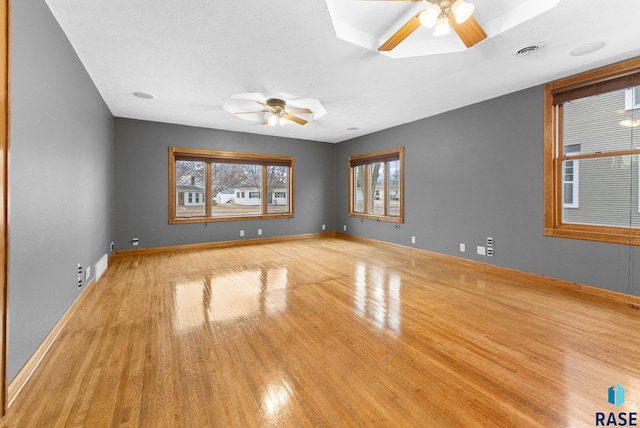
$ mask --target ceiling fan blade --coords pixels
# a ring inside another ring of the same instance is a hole
[[[271,112],[275,112],[276,111],[275,107],[273,107],[265,103],[259,101],[255,101],[259,104],[265,107],[271,111]]]
[[[396,47],[400,43],[404,40],[420,26],[419,14],[423,11],[420,11],[413,17],[402,27],[394,34],[382,45],[378,49],[378,51],[390,51]]]
[[[268,123],[269,118],[273,115],[270,115],[268,116],[262,121],[261,125],[267,125]]]
[[[287,109],[286,112],[289,113],[307,114],[311,114],[313,113],[310,109],[306,108],[293,108],[291,109]]]
[[[304,125],[309,122],[305,120],[285,112],[286,113],[282,116],[285,118],[301,125]]]
[[[460,24],[456,23],[455,17],[452,13],[449,18],[449,23],[467,48],[471,47],[483,40],[487,38],[487,35],[483,29],[474,17],[475,16],[470,16],[467,20]]]

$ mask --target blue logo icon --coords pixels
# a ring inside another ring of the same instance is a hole
[[[617,407],[623,404],[625,400],[625,391],[624,387],[616,383],[616,385],[608,388],[608,402],[613,405]]]

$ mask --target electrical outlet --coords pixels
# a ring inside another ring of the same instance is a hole
[[[257,233],[259,236],[262,235],[262,229],[258,229],[258,232]]]
[[[322,224],[322,230],[325,230],[326,228],[325,224]]]
[[[411,243],[414,244],[416,243],[416,238],[417,237],[413,236],[411,238]]]
[[[77,267],[77,286],[78,288],[82,287],[83,283],[82,275],[83,269],[81,264],[78,264]]]
[[[489,257],[493,257],[494,255],[494,249],[492,247],[488,247],[486,250],[486,255]]]
[[[480,255],[486,255],[486,250],[484,246],[477,246],[477,254]]]
[[[244,235],[244,230],[240,230],[240,236],[243,237]]]
[[[463,254],[466,250],[466,245],[464,243],[460,243],[459,246],[460,252],[463,252]]]
[[[110,247],[109,245],[110,252],[113,252],[115,247],[114,244],[114,242],[111,242]]]
[[[344,225],[343,228],[344,231],[347,231],[347,225]]]
[[[138,246],[139,244],[139,238],[137,237],[133,237],[132,240],[132,245],[134,246]]]
[[[91,269],[89,265],[85,270],[85,281],[86,283],[89,279],[91,274]]]
[[[494,243],[494,241],[493,237],[487,237],[486,239],[486,243],[487,247],[492,247]]]

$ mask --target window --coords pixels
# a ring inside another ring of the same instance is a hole
[[[404,147],[349,157],[350,178],[349,189],[349,212],[350,216],[402,223],[404,222],[403,172],[404,168]]]
[[[247,153],[241,153],[169,147],[169,222],[173,224],[199,222],[241,220],[260,218],[286,218],[293,217],[293,188],[294,158],[290,156],[267,155]],[[276,188],[285,195],[277,200],[260,198],[262,194],[271,195]]]
[[[545,235],[610,242],[640,244],[640,224],[639,175],[638,160],[640,153],[640,111],[630,107],[630,93],[635,103],[640,83],[640,59],[635,59],[547,84],[545,88],[545,146],[544,155]]]
[[[640,86],[636,86],[634,87],[625,89],[625,109],[628,110],[640,108]]]
[[[565,208],[579,208],[579,160],[566,160],[563,164],[563,204]],[[565,154],[580,153],[580,144],[573,144],[565,147]]]

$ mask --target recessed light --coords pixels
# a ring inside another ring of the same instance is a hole
[[[575,48],[568,53],[572,56],[580,56],[589,54],[601,49],[606,45],[606,42],[594,42],[585,44]]]
[[[516,49],[512,53],[512,55],[516,57],[521,57],[529,55],[534,53],[538,51],[544,47],[544,43],[540,42],[536,43]]]
[[[152,99],[155,97],[152,95],[147,93],[141,92],[133,92],[133,95],[139,98],[146,99]]]
[[[355,131],[359,129],[358,127],[350,127],[346,129],[350,131]]]

